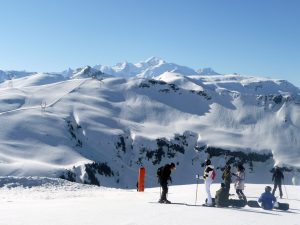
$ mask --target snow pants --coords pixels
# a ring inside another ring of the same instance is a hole
[[[244,194],[242,189],[236,189],[236,192],[240,200],[241,199],[246,200],[246,196]]]
[[[277,187],[279,188],[280,196],[281,199],[283,195],[282,189],[281,182],[276,182],[275,180],[274,185],[274,187],[272,193],[274,195],[276,191]]]
[[[164,201],[167,200],[168,187],[168,183],[162,182],[160,184],[162,188],[162,193],[160,199],[160,201]]]
[[[212,205],[212,198],[211,194],[210,187],[213,181],[212,180],[207,178],[205,181],[205,186],[207,197],[207,205]]]

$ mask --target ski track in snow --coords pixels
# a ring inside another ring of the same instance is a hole
[[[62,96],[56,100],[55,100],[51,103],[46,105],[46,108],[52,107],[60,101],[66,96],[74,91],[83,85],[88,81],[90,80],[88,79],[86,80],[84,80],[79,84],[71,90],[66,93]],[[37,106],[27,107],[21,107],[17,109],[6,111],[0,113],[0,116],[3,115],[16,112],[21,111],[29,110],[34,109],[41,109],[41,105]]]

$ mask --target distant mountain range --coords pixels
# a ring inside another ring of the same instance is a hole
[[[168,63],[162,59],[158,57],[151,57],[145,61],[141,62],[135,64],[127,62],[119,63],[113,66],[108,66],[98,65],[91,67],[92,66],[87,66],[80,68],[74,69],[68,68],[70,69],[55,74],[61,74],[66,77],[93,76],[93,74],[99,75],[102,73],[113,76],[124,77],[134,77],[134,76],[151,78],[159,75],[165,72],[172,72],[179,73],[183,75],[197,75],[195,74],[204,75],[220,75],[211,68],[206,68],[200,69],[196,71],[190,68],[185,66],[181,66],[173,63]],[[15,71],[4,71],[0,70],[0,82],[13,79],[19,78],[37,73],[38,72]]]
[[[233,166],[243,162],[247,172],[247,182],[270,183],[270,171],[275,164],[283,166],[286,173],[286,184],[300,178],[300,90],[288,81],[231,74],[218,74],[211,69],[195,71],[187,67],[165,62],[157,57],[135,64],[123,63],[110,67],[98,65],[93,67],[87,66],[74,70],[70,69],[60,73],[45,73],[9,71],[0,71],[0,175],[61,177],[78,182],[117,187],[135,187],[138,168],[143,165],[146,169],[148,187],[157,185],[155,171],[159,166],[174,161],[177,165],[174,182],[178,184],[195,183],[194,175],[203,172],[203,161],[210,157],[217,170],[217,181],[220,181],[222,170],[227,163]]]

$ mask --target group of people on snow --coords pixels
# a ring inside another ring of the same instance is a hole
[[[210,188],[215,178],[216,174],[214,167],[212,164],[210,158],[205,161],[204,175],[202,176],[197,175],[197,179],[203,179],[204,181],[207,197],[205,205],[208,206],[213,206],[214,204],[219,207],[227,207],[232,204],[233,200],[229,199],[230,193],[230,186],[232,182],[234,176],[234,185],[238,199],[247,203],[247,199],[243,191],[245,187],[245,169],[241,163],[236,166],[236,171],[234,174],[231,170],[231,165],[226,165],[222,175],[222,179],[223,181],[219,190],[216,192],[214,202],[212,197]],[[283,196],[282,189],[281,187],[284,176],[282,172],[279,167],[275,167],[273,172],[272,181],[274,181],[274,185],[273,192],[271,186],[266,186],[265,191],[257,201],[261,203],[261,207],[268,210],[272,209],[276,202],[276,198],[274,196],[277,186],[279,189],[281,199]],[[158,203],[172,203],[167,199],[168,187],[168,181],[172,182],[171,174],[176,168],[175,164],[171,163],[159,168],[157,172],[158,181],[162,189],[161,195]]]

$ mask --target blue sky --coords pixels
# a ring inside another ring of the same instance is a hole
[[[53,0],[46,1],[36,0],[0,0],[0,69],[6,70],[10,69],[36,71],[60,71],[69,67],[76,68],[85,65],[93,65],[97,64],[112,65],[120,61],[138,62],[153,56],[159,56],[168,61],[195,68],[211,67],[222,73],[237,73],[287,79],[300,87],[300,0],[253,0],[249,1],[235,0],[121,0]]]

